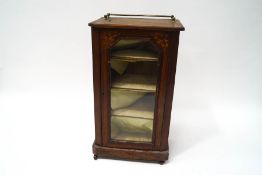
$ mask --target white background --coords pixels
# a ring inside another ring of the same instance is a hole
[[[121,1],[113,0],[97,0],[93,1],[83,0],[0,0],[0,175],[78,175],[96,173],[133,174],[191,174],[204,175],[217,174],[221,175],[262,174],[262,60],[262,33],[262,0],[186,0],[182,1],[174,0],[165,1],[161,0],[148,1],[144,0]],[[173,14],[181,20],[187,30],[181,33],[170,135],[170,160],[164,165],[104,159],[93,160],[91,147],[94,139],[94,127],[91,49],[90,29],[87,24],[108,12],[122,13]]]

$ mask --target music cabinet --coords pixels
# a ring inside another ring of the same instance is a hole
[[[93,146],[94,160],[98,157],[104,157],[122,159],[150,161],[159,161],[161,164],[168,159],[168,139],[176,68],[179,39],[179,33],[185,29],[180,21],[173,16],[157,15],[136,15],[114,14],[107,14],[103,17],[90,23],[92,34],[93,72],[94,105],[95,121],[95,140]]]

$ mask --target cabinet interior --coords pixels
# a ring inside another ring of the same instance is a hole
[[[151,41],[146,39],[121,39],[111,48],[110,55],[111,100],[111,139],[113,140],[141,142],[152,142],[153,125],[157,84],[157,79],[159,63],[159,52]]]

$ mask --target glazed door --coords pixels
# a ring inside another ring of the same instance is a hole
[[[162,98],[159,99],[161,92],[161,76],[163,53],[161,49],[156,45],[152,39],[152,36],[142,32],[138,37],[136,33],[126,33],[123,35],[117,33],[113,35],[115,33],[105,31],[102,35],[101,45],[102,55],[101,53],[102,65],[102,96],[103,100],[102,123],[102,131],[103,145],[111,147],[145,149],[157,149],[157,139],[161,134],[161,129],[163,117],[161,115],[163,104],[159,104]]]

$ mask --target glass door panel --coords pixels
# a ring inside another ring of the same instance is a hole
[[[159,59],[159,55],[155,47],[149,40],[141,39],[122,39],[115,44],[110,53],[110,66],[111,88],[111,125],[110,123],[111,131],[111,140],[142,142],[152,142],[153,125],[155,106],[156,91]]]

